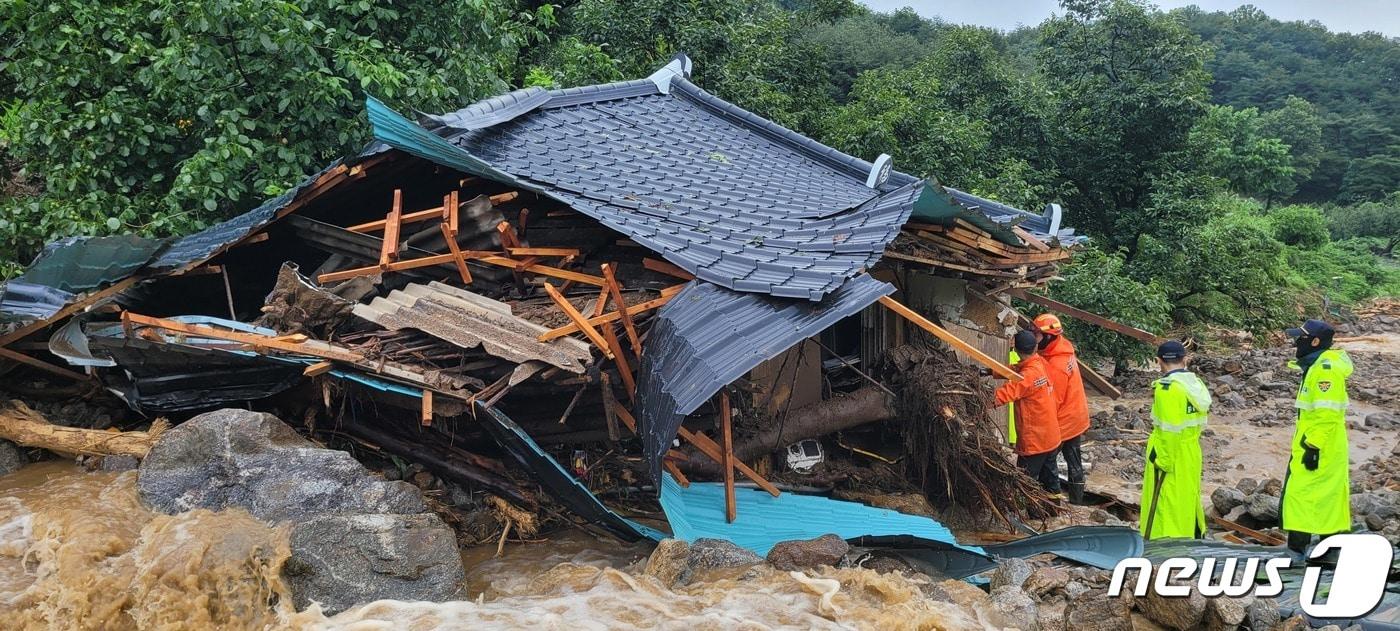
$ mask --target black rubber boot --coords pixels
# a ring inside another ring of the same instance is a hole
[[[1084,500],[1085,482],[1069,482],[1066,484],[1070,503],[1074,505],[1084,505]]]

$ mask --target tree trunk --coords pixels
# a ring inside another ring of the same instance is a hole
[[[149,432],[136,431],[118,432],[67,427],[51,424],[40,413],[17,401],[11,401],[11,408],[0,412],[0,437],[27,447],[38,447],[65,454],[104,455],[127,455],[143,459],[165,427],[164,421],[158,421]]]
[[[790,412],[785,422],[773,421],[758,434],[735,445],[734,451],[737,458],[746,462],[804,439],[817,437],[869,423],[892,419],[897,415],[893,398],[877,387],[867,386],[847,395],[811,404]],[[690,471],[703,474],[718,474],[721,468],[692,447],[687,450],[690,460],[682,467]]]

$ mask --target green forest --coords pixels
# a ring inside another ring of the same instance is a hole
[[[1400,295],[1400,269],[1394,261],[1400,226],[1400,38],[1334,33],[1320,25],[1278,21],[1249,6],[1226,13],[1189,8],[1164,12],[1140,0],[1065,0],[1054,16],[1033,27],[1004,32],[924,18],[909,8],[884,14],[847,0],[468,0],[393,3],[376,0],[135,0],[124,4],[16,0],[0,6],[0,275],[13,275],[55,237],[133,232],[153,236],[187,233],[250,208],[369,140],[363,97],[372,94],[402,111],[444,112],[522,86],[565,87],[646,76],[681,51],[693,58],[696,83],[728,100],[858,157],[892,154],[896,168],[1034,211],[1053,201],[1066,208],[1066,223],[1093,238],[1054,286],[1055,298],[1152,330],[1224,328],[1266,332],[1300,317],[1380,295]],[[1123,356],[1148,351],[1110,333],[1077,331],[1089,353]]]

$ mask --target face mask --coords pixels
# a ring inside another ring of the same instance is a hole
[[[1302,335],[1295,339],[1295,356],[1300,359],[1313,352],[1318,349],[1312,347],[1313,337],[1306,335]]]
[[[1043,350],[1049,346],[1057,336],[1046,334],[1042,336],[1042,337],[1038,343],[1038,349]]]

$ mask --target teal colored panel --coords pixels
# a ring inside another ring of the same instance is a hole
[[[374,97],[367,97],[366,102],[367,113],[376,139],[398,149],[421,158],[468,173],[507,183],[516,182],[514,178],[445,139],[430,132],[396,112]]]
[[[733,523],[726,523],[723,485],[716,483],[693,483],[683,489],[669,474],[663,474],[660,502],[676,538],[691,542],[702,537],[724,539],[765,557],[774,544],[784,541],[813,539],[826,534],[835,534],[845,539],[863,536],[907,535],[949,543],[959,548],[981,554],[983,550],[979,547],[958,545],[951,531],[936,520],[856,503],[817,496],[784,493],[776,498],[759,489],[736,488],[737,520]]]
[[[1016,234],[979,212],[970,210],[959,204],[934,181],[926,182],[923,190],[914,204],[910,220],[949,226],[954,225],[956,219],[962,219],[988,232],[997,240],[1012,246],[1021,246],[1026,245]]]

